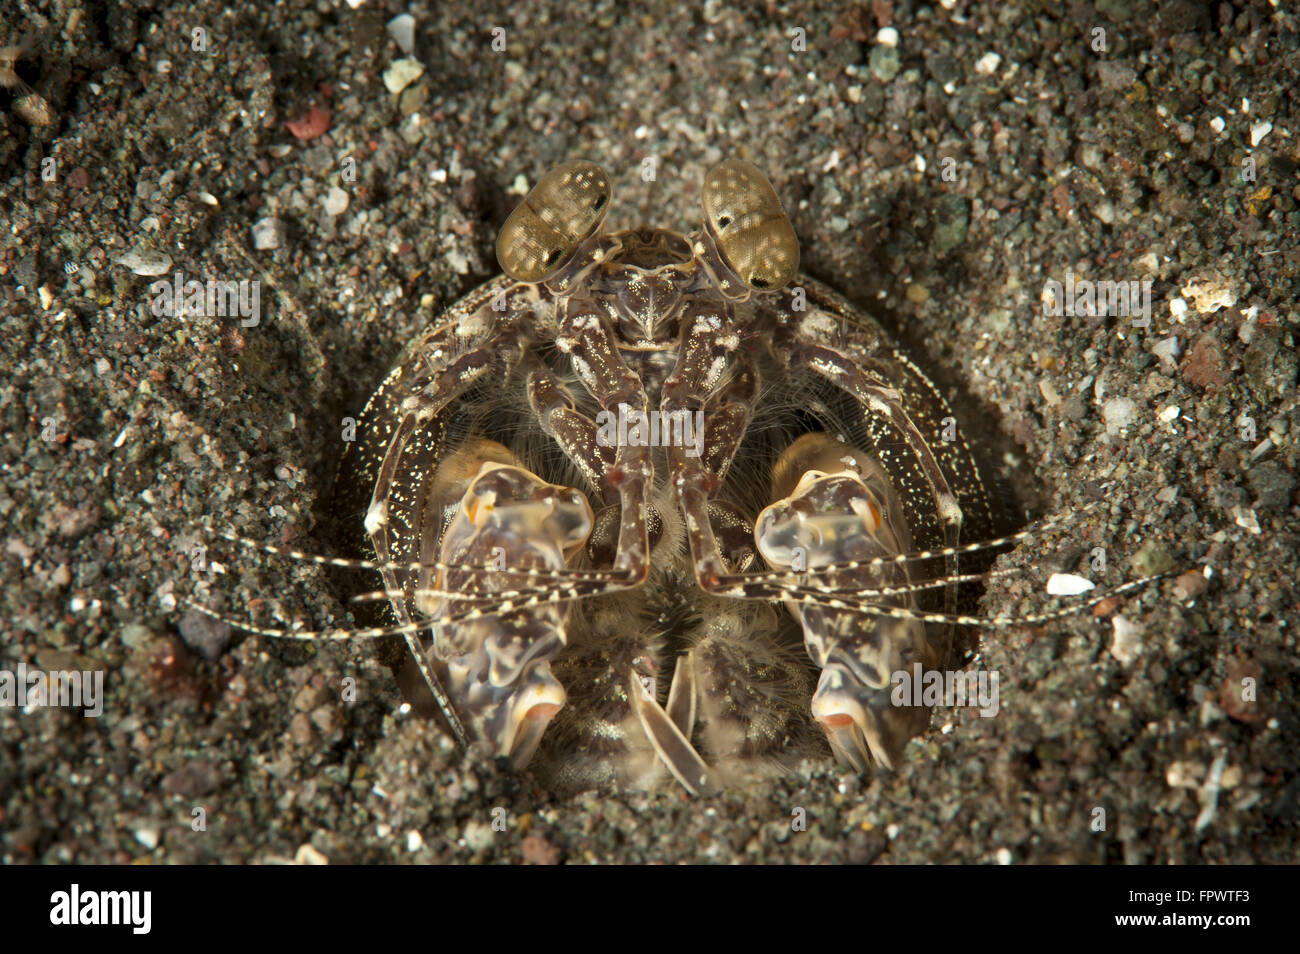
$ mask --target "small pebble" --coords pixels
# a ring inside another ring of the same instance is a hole
[[[901,68],[900,56],[893,47],[882,45],[875,45],[869,57],[869,67],[873,75],[882,83],[887,83],[896,77]]]
[[[325,107],[318,105],[312,105],[300,117],[286,122],[286,126],[295,138],[305,141],[319,137],[327,131],[330,125],[330,113]]]
[[[383,74],[383,82],[390,93],[395,94],[399,93],[416,80],[425,72],[422,64],[416,60],[408,58],[395,61]]]
[[[1135,403],[1127,398],[1112,398],[1103,403],[1102,414],[1105,422],[1107,433],[1112,436],[1118,436],[1123,429],[1131,423],[1136,407]]]
[[[1132,558],[1132,566],[1141,576],[1154,576],[1165,572],[1173,567],[1173,559],[1160,545],[1153,540],[1148,540]]]
[[[1093,616],[1100,618],[1105,617],[1114,613],[1121,606],[1121,600],[1117,597],[1112,596],[1103,600],[1093,608]]]
[[[167,273],[172,265],[172,258],[167,253],[148,251],[130,251],[118,257],[115,261],[131,270],[135,274],[145,276],[159,276]]]
[[[1182,377],[1187,381],[1202,388],[1219,387],[1228,381],[1225,359],[1213,335],[1202,335],[1192,345],[1182,365]]]
[[[463,837],[469,848],[476,853],[486,851],[493,843],[495,834],[490,824],[479,821],[470,821],[465,827]]]
[[[1177,336],[1170,336],[1156,342],[1152,347],[1152,353],[1171,370],[1176,368],[1176,359],[1180,351],[1179,342]]]
[[[279,219],[272,217],[268,217],[257,221],[252,227],[252,235],[253,245],[256,250],[272,250],[280,247],[284,236],[283,226]]]
[[[178,628],[182,641],[197,654],[210,661],[214,661],[220,657],[230,642],[232,631],[230,625],[190,608],[179,622]]]
[[[1046,585],[1046,591],[1049,595],[1068,596],[1079,595],[1093,589],[1096,585],[1085,578],[1072,574],[1054,573],[1049,578]]]
[[[1141,652],[1142,644],[1142,631],[1140,627],[1132,623],[1121,615],[1117,615],[1112,618],[1113,634],[1110,650],[1111,654],[1123,665],[1130,665]]]
[[[324,200],[324,207],[326,214],[332,217],[336,217],[341,214],[347,209],[349,202],[349,194],[337,186],[333,186],[329,190]]]
[[[1176,788],[1199,788],[1201,778],[1205,775],[1205,766],[1189,760],[1180,760],[1172,763],[1167,770],[1166,779],[1168,786]]]
[[[1132,85],[1137,80],[1137,72],[1130,67],[1108,60],[1100,60],[1097,65],[1098,76],[1104,89],[1115,91],[1122,90]]]
[[[304,843],[297,851],[294,858],[294,864],[299,865],[329,865],[329,859],[309,843]]]
[[[556,865],[559,860],[559,851],[551,843],[541,836],[533,834],[527,836],[523,839],[521,847],[523,859],[526,864],[541,865]]]
[[[387,32],[404,54],[408,56],[413,52],[414,44],[414,33],[416,21],[411,14],[401,14],[388,21],[386,26]]]
[[[1189,571],[1175,578],[1174,587],[1176,596],[1181,600],[1192,599],[1204,592],[1208,585],[1208,581],[1202,572],[1195,571]]]
[[[310,720],[305,712],[298,712],[291,719],[289,729],[290,737],[296,745],[305,748],[311,747],[315,741],[315,733]]]
[[[1192,299],[1193,305],[1199,313],[1206,314],[1216,312],[1222,308],[1232,307],[1237,302],[1236,294],[1229,281],[1218,276],[1210,276],[1191,280],[1180,290],[1182,294]]]

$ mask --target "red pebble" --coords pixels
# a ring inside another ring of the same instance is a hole
[[[313,105],[299,119],[287,121],[286,126],[293,135],[300,140],[310,140],[321,136],[330,128],[330,112],[325,108],[319,105]]]

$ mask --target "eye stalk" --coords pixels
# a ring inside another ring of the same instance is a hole
[[[561,270],[569,261],[582,243],[597,230],[603,221],[612,195],[609,179],[599,165],[586,161],[571,161],[555,168],[543,176],[506,220],[497,238],[496,249],[498,260],[505,273],[515,280],[533,283],[545,281]]]
[[[733,158],[716,165],[704,178],[702,198],[707,227],[726,263],[750,288],[761,291],[776,290],[786,285],[796,276],[799,260],[798,241],[792,225],[768,179],[755,165]]]

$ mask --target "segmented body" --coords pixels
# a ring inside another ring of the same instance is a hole
[[[918,592],[916,584],[957,573],[957,540],[992,536],[989,499],[968,446],[950,427],[951,409],[924,374],[896,350],[876,321],[803,274],[769,289],[760,269],[780,257],[768,250],[743,259],[751,245],[726,237],[733,217],[706,187],[706,228],[688,237],[659,228],[575,235],[570,257],[539,282],[502,276],[463,298],[408,350],[367,405],[338,480],[339,510],[355,521],[362,550],[380,564],[397,624],[417,628],[426,666],[468,739],[533,768],[558,790],[605,784],[647,786],[670,773],[693,792],[784,767],[832,748],[853,767],[893,762],[930,713],[888,705],[890,673],[917,661],[930,668],[950,661],[949,627],[919,619],[924,610],[954,612],[955,583]],[[702,440],[602,441],[596,421],[619,408],[703,419]],[[901,554],[947,549],[943,557],[910,562]]]

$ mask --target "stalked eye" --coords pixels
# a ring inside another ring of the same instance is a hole
[[[600,167],[591,162],[573,161],[555,168],[542,177],[502,226],[496,245],[497,256],[503,270],[514,280],[533,283],[545,281],[567,264],[581,243],[593,234],[600,225],[611,196],[609,179]]]
[[[795,277],[799,261],[798,241],[793,228],[773,188],[762,172],[750,162],[732,159],[718,164],[705,177],[702,196],[707,225],[728,265],[753,289],[768,290],[783,287]]]

